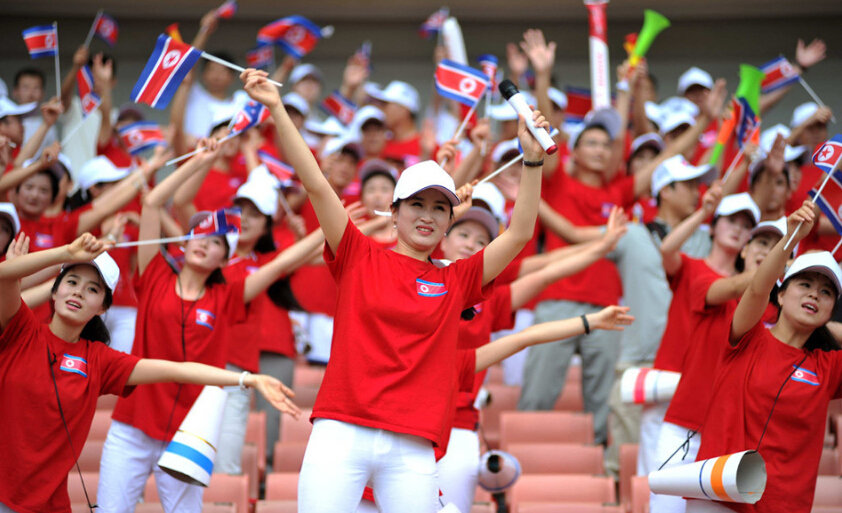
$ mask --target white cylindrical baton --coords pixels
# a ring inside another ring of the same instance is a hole
[[[237,71],[242,72],[246,71],[246,69],[242,67],[219,58],[208,53],[203,51],[201,57],[224,66]],[[283,88],[283,84],[268,78],[266,78],[267,81],[275,85],[279,88]]]
[[[806,82],[801,75],[798,76],[799,82],[806,91],[817,104],[822,107],[827,107],[811,87]],[[832,114],[831,119],[835,124],[836,121],[834,116]]]
[[[486,182],[490,180],[519,161],[523,159],[523,154],[519,154],[517,157],[515,157],[494,171],[490,174],[480,180],[475,186]]]
[[[59,42],[58,35],[57,22],[54,20],[53,25],[56,40],[55,45],[56,47],[54,57],[55,72],[56,90],[56,95],[59,99],[61,96],[61,77],[60,73],[59,52]]]
[[[169,243],[187,241],[196,238],[202,238],[192,235],[185,235],[181,236],[165,238],[151,239],[117,243],[112,247],[119,248],[132,247],[144,245],[164,244]]]
[[[532,119],[532,111],[523,95],[519,91],[513,82],[509,80],[504,80],[499,85],[499,89],[502,95],[506,100],[519,115],[523,117],[527,127],[548,155],[554,154],[558,148],[547,130],[543,128],[536,127]]]
[[[592,105],[594,110],[611,106],[610,91],[609,60],[609,55],[607,41],[607,27],[605,11],[608,0],[583,0],[588,10],[588,14],[590,30],[589,34],[590,66]]]
[[[839,162],[842,161],[842,158],[838,158],[834,164],[829,172],[822,182],[815,196],[816,197],[820,196],[822,192],[826,185],[829,181],[838,167]],[[787,242],[784,248],[785,252],[788,249],[798,231],[803,224],[803,221],[799,223]],[[812,203],[815,203],[815,200],[810,199]]]
[[[84,42],[83,47],[88,48],[91,42],[95,32],[96,26],[101,17],[103,9],[98,10],[94,20]]]

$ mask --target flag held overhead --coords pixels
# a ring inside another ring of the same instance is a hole
[[[251,128],[260,124],[270,117],[270,111],[262,104],[254,100],[249,100],[243,108],[237,114],[232,120],[229,126],[231,132],[230,135],[234,135],[239,134]]]
[[[145,121],[140,121],[126,126],[120,129],[118,134],[121,140],[131,155],[135,155],[149,148],[160,145],[165,145],[166,141],[160,128],[155,122]]]
[[[57,30],[54,25],[43,25],[33,27],[26,29],[22,32],[23,37],[31,58],[49,57],[53,57],[57,55],[58,47]]]
[[[83,117],[85,117],[95,110],[101,104],[101,99],[94,91],[94,80],[89,66],[85,65],[77,73],[77,86],[82,108]]]
[[[276,44],[293,57],[300,59],[314,49],[317,43],[322,37],[322,29],[310,20],[301,16],[295,15],[276,20],[260,29],[257,36],[258,44]]]
[[[117,43],[119,29],[116,20],[112,17],[104,13],[99,13],[94,24],[94,34],[112,47]]]
[[[202,56],[202,52],[185,43],[179,43],[172,38],[159,34],[155,48],[132,91],[131,96],[132,101],[149,105],[158,109],[166,108],[182,81],[198,60]]]
[[[798,72],[785,57],[782,56],[762,65],[760,69],[765,75],[761,83],[761,93],[765,94],[790,85],[798,81],[800,75]]]
[[[438,92],[443,97],[455,100],[469,107],[474,106],[484,94],[489,85],[489,79],[482,71],[445,59],[440,62],[435,73],[435,85]]]

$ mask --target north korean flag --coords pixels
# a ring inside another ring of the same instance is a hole
[[[839,212],[842,207],[842,185],[837,178],[837,173],[830,177],[821,194],[817,196],[817,191],[815,187],[808,192],[809,196],[825,215],[831,223],[838,234],[842,235],[842,213]]]
[[[445,284],[427,281],[420,279],[416,279],[416,290],[418,295],[425,297],[437,297],[445,295],[447,291]]]
[[[83,116],[85,117],[98,108],[101,103],[101,98],[93,91],[94,83],[92,73],[89,66],[85,65],[77,73],[77,85],[79,96],[81,101]]]
[[[274,176],[278,178],[282,186],[286,186],[291,184],[292,180],[295,175],[295,171],[293,167],[283,162],[264,150],[258,150],[257,154],[259,159]]]
[[[569,121],[583,121],[588,112],[592,109],[592,100],[590,90],[582,88],[567,87],[565,92],[568,99],[568,105],[565,114]]]
[[[113,47],[117,43],[118,33],[118,26],[116,20],[107,14],[101,13],[97,18],[95,25],[95,34],[108,44],[108,45]]]
[[[812,158],[814,165],[826,173],[830,173],[833,169],[837,170],[834,174],[842,176],[839,170],[838,162],[842,156],[842,134],[836,134],[834,137],[824,143],[814,154]]]
[[[166,141],[160,128],[156,123],[147,121],[141,121],[125,126],[119,130],[119,137],[130,154],[135,155],[149,148],[159,145],[165,145]]]
[[[23,30],[22,34],[31,58],[52,57],[56,55],[58,50],[58,39],[56,26],[52,25],[42,25],[33,27]]]
[[[467,66],[445,59],[440,62],[435,73],[435,83],[438,93],[445,98],[452,99],[470,107],[476,104],[489,86],[489,80],[483,72]]]
[[[216,17],[224,19],[228,19],[232,18],[237,11],[237,0],[228,0],[221,5],[216,11]]]
[[[87,361],[83,358],[69,355],[65,353],[62,356],[59,369],[66,372],[75,373],[83,377],[87,378]]]
[[[254,100],[249,100],[240,112],[233,118],[229,127],[231,134],[239,134],[250,128],[260,124],[270,117],[270,112],[264,105]]]
[[[158,109],[165,109],[186,75],[196,63],[201,56],[202,52],[185,43],[180,43],[171,38],[164,35],[159,35],[153,52],[132,91],[131,98],[133,102],[146,104]]]
[[[228,208],[226,209],[219,209],[209,215],[203,220],[192,230],[191,234],[195,235],[220,236],[228,234],[239,233],[241,226],[241,213],[239,208]]]
[[[270,45],[260,45],[246,53],[246,59],[247,67],[258,69],[268,69],[273,61],[273,47]]]
[[[215,322],[215,315],[211,312],[207,310],[196,308],[196,324],[213,330]]]
[[[761,93],[765,94],[797,82],[799,78],[799,74],[796,70],[786,58],[782,56],[762,65],[760,69],[765,75],[761,83]]]
[[[288,54],[298,59],[311,52],[321,38],[321,31],[320,27],[308,19],[301,16],[296,15],[279,19],[265,26],[259,30],[257,37],[258,44],[275,44],[281,47]]]
[[[336,89],[322,101],[321,107],[327,114],[335,116],[340,122],[347,126],[351,123],[355,114],[357,108],[355,104],[346,98]]]
[[[496,56],[489,54],[483,54],[478,57],[478,63],[481,69],[488,79],[490,84],[490,87],[492,91],[496,89],[496,77],[498,66],[498,60]]]

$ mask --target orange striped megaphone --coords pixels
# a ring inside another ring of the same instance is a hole
[[[687,464],[669,467],[650,473],[648,478],[650,488],[653,493],[719,501],[754,504],[760,500],[765,489],[767,475],[764,460],[758,452],[749,450]]]

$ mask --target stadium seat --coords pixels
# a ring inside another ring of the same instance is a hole
[[[87,509],[87,503],[82,484],[78,472],[74,469],[68,474],[68,492],[71,504],[83,504]],[[82,477],[91,504],[95,504],[96,502],[99,474],[98,472],[82,472]]]
[[[552,442],[590,444],[594,442],[593,419],[592,414],[552,411],[511,411],[500,413],[500,446],[505,451],[509,443],[526,442]]]
[[[254,443],[257,448],[257,461],[260,478],[262,479],[265,474],[266,468],[266,412],[253,411],[249,413],[246,430],[245,439],[246,443]]]
[[[289,416],[282,416],[281,420],[279,440],[283,442],[307,442],[312,430],[312,424],[309,419],[312,410],[302,410],[301,417],[297,420]]]
[[[516,411],[520,393],[520,387],[489,383],[486,386],[490,396],[490,403],[480,411],[480,421],[485,439],[487,440],[490,448],[496,449],[500,447],[500,414],[504,411]]]
[[[261,480],[261,476],[258,464],[260,458],[258,449],[256,444],[250,442],[246,442],[243,447],[241,455],[241,464],[242,474],[248,477],[248,482],[249,498],[256,501],[259,497],[259,491]]]
[[[273,462],[273,472],[298,472],[300,471],[306,447],[306,442],[279,442],[275,444]]]
[[[78,460],[79,466],[82,472],[99,472],[100,463],[104,442],[104,440],[88,440],[83,447]],[[75,468],[73,470],[75,474]]]
[[[315,403],[319,388],[318,386],[299,386],[294,389],[295,395],[293,402],[300,408],[312,409]]]
[[[323,379],[325,371],[325,367],[319,367],[307,365],[297,365],[294,370],[292,387],[296,392],[299,387],[319,387]]]
[[[542,502],[538,503],[525,502],[518,505],[518,510],[510,513],[623,513],[621,506],[613,506],[585,503]]]
[[[111,418],[112,412],[109,410],[96,410],[92,422],[88,435],[87,440],[105,440],[106,437],[111,424]]]
[[[616,494],[613,478],[602,476],[551,474],[534,474],[532,475],[522,475],[512,488],[509,498],[513,513],[517,513],[519,503],[556,502],[590,503],[599,505],[616,502]]]
[[[649,505],[650,493],[648,485],[648,476],[632,476],[631,481],[631,513],[649,513]]]
[[[504,384],[504,374],[502,365],[496,364],[489,367],[485,383],[488,384]]]
[[[510,443],[506,450],[519,460],[523,474],[579,474],[600,475],[604,474],[604,451],[602,446],[592,446],[577,444],[555,443]]]
[[[554,406],[554,410],[559,411],[584,412],[584,402],[582,392],[582,387],[581,383],[571,382],[568,381],[565,385]]]
[[[814,502],[814,506],[819,506],[842,507],[842,479],[837,476],[826,476],[820,475],[817,479]]]
[[[112,394],[106,394],[98,397],[96,410],[105,410],[112,411],[116,405],[119,396]]]
[[[297,513],[297,501],[293,500],[262,500],[257,502],[255,513]]]
[[[209,485],[204,491],[203,498],[203,503],[229,503],[234,505],[236,513],[249,513],[249,501],[248,478],[246,475],[235,475],[221,474],[213,473]],[[149,476],[144,491],[144,501],[148,503],[159,503],[160,500],[153,476]]]
[[[203,502],[202,507],[202,513],[237,513],[237,506],[232,503],[219,503]],[[154,502],[156,503],[140,503],[135,508],[134,513],[165,513],[162,503]],[[85,513],[89,513],[86,508]]]
[[[266,500],[297,500],[298,477],[298,473],[286,473],[272,472],[267,475],[265,496]]]
[[[836,476],[840,475],[839,463],[838,458],[838,453],[836,448],[830,448],[827,447],[823,448],[818,470],[819,475]]]
[[[473,504],[470,510],[470,513],[496,513],[496,506],[491,503],[485,503],[483,504]]]
[[[622,444],[619,449],[619,499],[621,504],[628,507],[631,501],[631,482],[632,476],[636,475],[637,465],[637,459],[639,448],[638,444]]]

